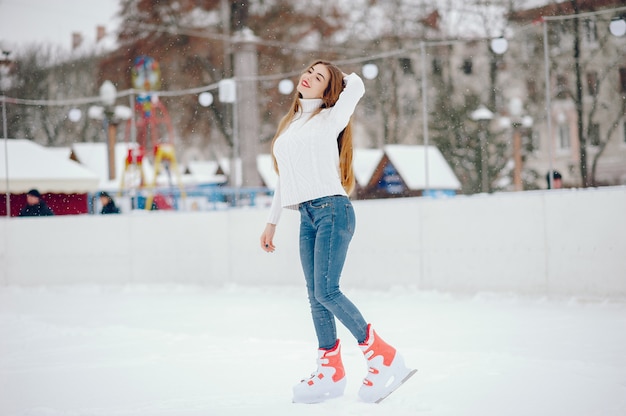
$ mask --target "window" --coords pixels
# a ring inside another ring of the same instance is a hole
[[[569,126],[565,123],[560,123],[558,126],[558,136],[559,142],[558,142],[560,150],[561,149],[569,149],[570,147],[570,137]]]
[[[522,59],[525,61],[529,61],[535,57],[536,49],[536,44],[537,40],[534,35],[527,35],[524,39],[522,51]]]
[[[538,96],[537,85],[535,80],[533,79],[527,79],[526,84],[527,94],[530,101],[535,102],[537,101]]]
[[[536,143],[537,136],[532,128],[523,130],[522,137],[521,136],[522,142],[523,154],[531,153],[537,149],[537,141]]]
[[[556,93],[556,98],[561,99],[565,99],[565,98],[569,97],[568,85],[568,81],[567,76],[563,75],[557,75],[557,81],[556,86],[557,90]]]
[[[622,67],[620,68],[619,69],[620,79],[621,91],[622,93],[626,93],[626,67]]]
[[[623,124],[623,136],[624,144],[626,144],[626,120]]]
[[[473,67],[472,59],[470,58],[466,58],[463,62],[462,66],[462,70],[464,74],[469,75],[473,74],[472,73],[472,65]]]
[[[409,58],[399,58],[399,64],[402,69],[404,74],[406,75],[410,75],[414,74],[412,67],[411,59]]]
[[[599,123],[592,123],[589,127],[589,136],[588,140],[590,145],[593,146],[599,146],[600,144],[600,127]]]
[[[549,45],[553,48],[558,48],[560,47],[561,39],[561,35],[559,27],[560,26],[554,25],[548,25],[550,29],[548,34],[549,40],[548,39]]]
[[[588,94],[591,96],[596,96],[598,93],[598,81],[597,72],[593,71],[586,74],[587,82]]]
[[[440,59],[438,58],[433,58],[432,63],[432,73],[436,75],[441,75],[442,73],[442,63]]]
[[[417,101],[407,94],[403,94],[401,98],[401,107],[402,111],[405,116],[414,117],[417,112],[417,110],[416,105]]]
[[[597,43],[598,37],[597,27],[595,19],[591,18],[585,18],[583,24],[584,22],[584,40],[588,43]]]
[[[539,151],[540,149],[541,137],[538,131],[533,129],[531,133],[531,143],[532,149],[531,147],[530,151]]]

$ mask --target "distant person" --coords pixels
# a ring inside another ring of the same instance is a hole
[[[100,200],[102,207],[100,214],[120,214],[120,209],[116,205],[111,196],[106,192],[103,191],[99,193]]]
[[[41,193],[36,189],[31,189],[26,195],[27,201],[27,205],[23,207],[20,211],[18,216],[22,217],[39,216],[53,216],[54,213],[43,199],[41,199]]]
[[[558,171],[554,170],[552,172],[552,188],[551,185],[550,180],[551,172],[548,172],[546,176],[547,185],[548,189],[561,189],[562,187],[562,177],[561,175]]]

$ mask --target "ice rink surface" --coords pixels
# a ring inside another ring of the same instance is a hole
[[[0,415],[54,416],[63,415],[81,416],[300,415],[366,415],[594,416],[622,416],[626,414],[626,301],[553,298],[486,293],[470,295],[427,292],[398,288],[385,291],[345,290],[384,339],[396,347],[419,373],[379,405],[360,403],[356,394],[367,368],[352,335],[339,326],[349,386],[344,397],[316,405],[291,404],[291,387],[315,369],[316,343],[303,287],[213,287],[169,285],[0,287]]]

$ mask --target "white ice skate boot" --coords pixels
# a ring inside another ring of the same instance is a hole
[[[341,357],[340,344],[338,339],[335,346],[329,350],[319,349],[317,362],[318,366],[317,371],[308,378],[303,380],[293,388],[293,403],[317,403],[343,395],[346,385],[346,380],[344,368]]]
[[[406,367],[403,358],[395,349],[380,338],[376,332],[372,329],[371,324],[368,324],[368,336],[365,342],[359,345],[367,361],[369,368],[369,374],[363,381],[363,385],[360,387],[359,396],[363,401],[371,403],[379,403],[394,391],[414,374],[418,370],[412,370]]]

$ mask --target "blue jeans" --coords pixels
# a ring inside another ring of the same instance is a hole
[[[340,291],[339,282],[349,244],[355,229],[355,217],[353,208],[349,198],[342,196],[328,196],[301,203],[299,209],[301,215],[300,232],[300,257],[305,277],[308,296],[314,325],[320,348],[330,349],[335,345],[337,338],[335,316],[350,331],[359,343],[363,343],[367,336],[367,324],[357,307]]]

